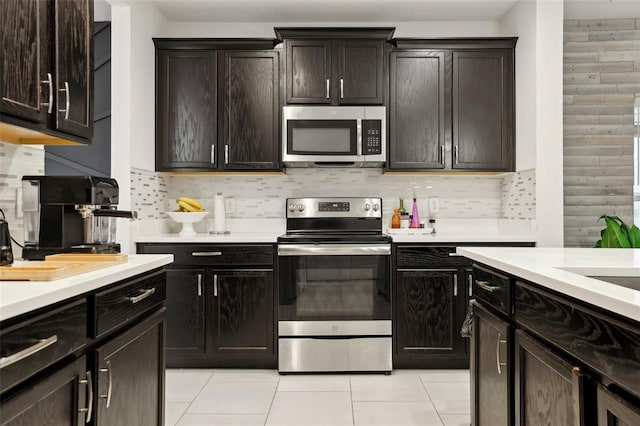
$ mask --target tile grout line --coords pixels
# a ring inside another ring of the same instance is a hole
[[[209,379],[205,381],[203,385],[200,388],[194,397],[188,402],[189,404],[185,409],[178,419],[174,424],[175,425],[179,424],[181,420],[187,412],[193,403],[195,401],[206,385],[213,377],[214,373],[210,373],[210,375]],[[166,371],[165,373],[165,383],[166,381]],[[165,384],[165,389],[166,387],[166,382]],[[166,400],[165,403],[166,405]]]
[[[352,378],[350,374],[349,376],[349,389],[351,408],[352,420],[352,424],[355,426],[355,413],[353,397],[352,386],[351,380]]]
[[[278,372],[278,379],[276,383],[276,385],[271,401],[267,414],[264,421],[264,426],[266,426],[266,425],[268,421],[275,397],[278,391],[280,379],[280,375]]]
[[[422,386],[438,417],[442,425],[444,425],[444,422],[440,413],[432,399],[422,378],[419,374],[418,376],[418,380],[419,379]]]

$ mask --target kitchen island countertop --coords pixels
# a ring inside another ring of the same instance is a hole
[[[84,273],[52,281],[0,281],[0,322],[23,314],[100,288],[161,267],[173,263],[173,255],[129,255],[127,262],[121,263]],[[27,261],[20,261],[15,264],[25,264]]]
[[[640,249],[557,248],[515,248],[493,247],[458,247],[457,253],[476,261],[520,278],[636,321],[640,322],[640,291],[614,284],[590,277],[597,276],[628,277],[632,280],[637,278],[640,289]]]

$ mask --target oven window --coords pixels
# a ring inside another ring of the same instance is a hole
[[[356,320],[390,319],[390,291],[389,256],[294,256],[281,258],[279,320],[340,320],[347,319]]]
[[[287,120],[287,153],[301,155],[357,155],[357,120]]]

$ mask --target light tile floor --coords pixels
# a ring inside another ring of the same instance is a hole
[[[211,426],[235,425],[298,426],[338,426],[342,425],[359,426],[453,426],[470,424],[469,370],[396,370],[389,376],[379,374],[337,375],[279,375],[276,370],[186,369],[168,369],[166,375],[166,426],[202,425]]]

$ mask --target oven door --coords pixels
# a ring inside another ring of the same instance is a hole
[[[320,321],[327,322],[347,320],[357,322],[376,320],[391,320],[391,305],[390,244],[282,244],[278,246],[279,260],[279,302],[278,317],[279,321]]]

